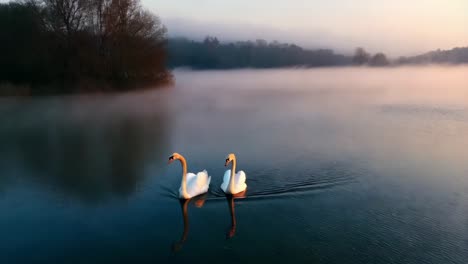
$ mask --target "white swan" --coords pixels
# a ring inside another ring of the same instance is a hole
[[[246,190],[247,186],[245,182],[246,180],[246,175],[244,171],[240,171],[236,173],[235,174],[236,166],[236,156],[232,153],[227,156],[225,164],[226,167],[231,161],[232,163],[232,169],[226,171],[223,178],[223,182],[221,186],[221,189],[227,194],[237,194],[242,192]]]
[[[187,173],[187,164],[185,158],[181,155],[175,152],[169,159],[168,163],[172,163],[175,160],[179,160],[183,168],[182,180],[180,189],[179,190],[179,197],[183,199],[191,199],[191,198],[207,192],[208,190],[211,179],[206,170],[201,171],[196,174],[192,173]]]

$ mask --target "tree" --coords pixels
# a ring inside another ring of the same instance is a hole
[[[389,64],[389,62],[385,54],[383,53],[377,53],[370,59],[369,64],[371,66],[388,66]]]
[[[206,36],[203,42],[203,44],[208,46],[213,47],[219,46],[220,42],[219,41],[216,37],[207,36],[207,38]]]
[[[352,60],[354,64],[359,65],[364,65],[368,63],[370,59],[370,54],[365,51],[364,48],[358,47],[357,49],[356,47],[355,53]]]
[[[0,4],[0,40],[0,71],[0,82],[6,80],[10,82],[17,83],[21,82],[25,77],[36,82],[40,82],[47,77],[46,68],[42,63],[47,63],[50,53],[47,47],[47,40],[45,32],[39,13],[39,11],[35,5],[29,3],[23,4],[13,2],[5,4]]]
[[[62,32],[69,38],[75,33],[82,28],[87,9],[89,6],[89,1],[83,0],[44,0],[44,4],[46,7],[46,12],[48,13],[47,20],[49,26],[56,32]]]
[[[120,80],[137,79],[149,80],[153,78],[159,79],[161,76],[156,72],[161,72],[165,67],[165,53],[164,48],[166,41],[166,29],[157,17],[145,10],[141,8],[138,0],[115,0],[108,2],[101,0],[97,0],[99,9],[95,13],[102,12],[101,19],[103,23],[94,27],[99,28],[100,40],[99,42],[102,55],[113,78]]]
[[[59,84],[58,92],[73,92],[84,79],[88,83],[96,82],[98,87],[103,87],[102,82],[110,83],[113,89],[117,87],[128,88],[127,84],[169,81],[171,76],[165,67],[166,59],[166,29],[162,24],[158,17],[141,7],[139,0],[24,0],[23,2],[0,4],[0,37],[10,40],[0,42],[0,81],[30,83],[28,84],[47,83]]]

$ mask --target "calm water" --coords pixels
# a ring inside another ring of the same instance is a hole
[[[274,263],[278,262],[319,263],[468,263],[468,68],[429,68],[370,69],[338,69],[207,72],[176,71],[177,84],[174,88],[126,95],[63,97],[24,99],[0,99],[0,263],[228,263]],[[212,178],[209,194],[189,203],[180,203],[176,195],[182,177],[179,164],[167,165],[167,158],[175,151],[185,154],[191,172],[207,169]],[[228,200],[219,188],[224,170],[224,158],[230,151],[238,155],[238,167],[247,173],[248,195],[242,199]]]

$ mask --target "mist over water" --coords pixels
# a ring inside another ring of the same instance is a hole
[[[166,89],[118,95],[51,97],[18,99],[0,98],[0,233],[0,263],[136,263],[181,263],[192,262],[255,263],[261,262],[388,263],[467,263],[468,215],[468,90],[467,67],[402,67],[398,68],[346,68],[210,71],[175,70],[176,85]],[[167,158],[174,152],[185,154],[191,173],[206,169],[212,177],[209,193],[202,200],[184,205],[177,200],[181,169],[178,164],[167,166]],[[228,200],[219,188],[225,168],[224,159],[229,152],[237,153],[238,167],[246,172],[248,189],[245,199]]]

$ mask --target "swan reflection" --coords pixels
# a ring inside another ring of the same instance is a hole
[[[235,236],[237,223],[236,219],[235,210],[235,199],[242,199],[246,197],[246,190],[243,191],[243,192],[232,195],[233,194],[226,194],[226,198],[228,203],[229,208],[231,217],[231,225],[229,229],[226,234],[226,239],[229,239]]]
[[[172,252],[177,252],[181,250],[187,238],[189,231],[189,227],[188,208],[189,204],[191,204],[198,208],[200,208],[204,206],[206,200],[207,194],[203,194],[203,195],[198,196],[191,199],[181,199],[179,200],[180,204],[182,210],[183,222],[184,227],[183,232],[179,241],[173,243],[172,248]]]

